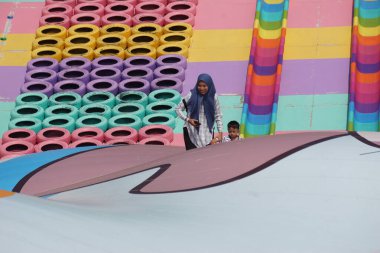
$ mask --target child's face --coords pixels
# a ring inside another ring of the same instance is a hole
[[[229,129],[228,127],[228,132],[229,136],[232,140],[238,138],[240,134],[240,133],[239,129],[230,127]]]

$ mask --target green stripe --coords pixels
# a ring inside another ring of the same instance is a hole
[[[285,10],[283,16],[283,18],[287,19],[288,17],[288,10]]]
[[[360,16],[359,15],[359,10],[360,9],[356,8],[354,10],[354,17]]]
[[[255,17],[255,21],[257,19],[260,19],[260,11],[256,11]]]
[[[365,18],[359,17],[359,24],[365,27],[375,27],[380,25],[380,17],[371,19],[367,19]]]
[[[266,30],[277,30],[281,28],[282,26],[282,19],[281,21],[271,22],[267,22],[263,20],[260,20],[260,27]]]

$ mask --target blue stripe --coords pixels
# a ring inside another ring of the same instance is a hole
[[[261,75],[272,75],[276,73],[277,69],[277,65],[273,66],[264,66],[256,65],[254,61],[254,66],[253,68],[256,74]]]
[[[353,101],[352,101],[350,102],[349,103],[349,113],[350,111],[349,116],[349,122],[353,122],[354,120],[354,108],[355,106]]]
[[[375,9],[380,8],[380,2],[379,0],[373,1],[364,0],[360,0],[360,4],[359,2],[360,8],[369,9]]]
[[[355,0],[354,4],[354,8],[359,8],[359,0]]]
[[[378,131],[379,122],[378,124],[378,122],[370,123],[364,123],[354,122],[354,127],[355,131]]]
[[[380,15],[380,10],[378,9],[370,9],[372,10],[364,9],[360,8],[359,11],[359,17],[369,19],[378,18]]]
[[[248,122],[252,124],[259,125],[269,124],[271,121],[271,114],[263,115],[248,114],[247,121]]]
[[[365,113],[355,112],[355,117],[354,115],[355,121],[358,121],[358,123],[367,123],[378,122],[379,120],[379,114],[378,112],[372,113]]]
[[[373,64],[363,64],[359,62],[356,63],[356,64],[359,71],[363,73],[375,73],[379,71],[380,69],[380,62]]]
[[[356,59],[356,55],[357,54],[353,53],[351,55],[351,62],[356,62],[357,58]]]
[[[277,22],[281,20],[282,20],[283,16],[283,11],[279,11],[281,12],[263,12],[260,14],[261,16],[260,18],[268,22]]]
[[[32,154],[13,159],[0,163],[0,189],[5,190],[12,191],[13,189],[20,180],[30,173],[39,168],[47,164],[63,158],[70,155],[89,150],[100,148],[101,147],[94,147],[85,147],[70,149],[66,149],[50,151]]]
[[[268,135],[270,131],[270,124],[262,125],[254,125],[248,122],[246,124],[246,133],[249,135]]]
[[[289,7],[289,1],[287,0],[285,1],[284,10],[288,11]]]
[[[284,2],[277,4],[268,4],[264,2],[262,6],[261,11],[273,12],[277,12],[279,11],[283,12],[284,8]]]

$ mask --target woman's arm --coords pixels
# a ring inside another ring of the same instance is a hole
[[[222,141],[223,133],[223,127],[222,114],[218,97],[215,93],[215,122],[217,127],[218,135],[215,137],[218,138],[218,141]]]
[[[178,117],[185,121],[188,121],[188,119],[187,115],[183,112],[185,109],[185,107],[182,100],[181,101],[177,106],[175,110],[177,115],[178,115]],[[186,102],[186,104],[189,99],[191,95],[191,93],[190,93],[184,97],[184,99]]]

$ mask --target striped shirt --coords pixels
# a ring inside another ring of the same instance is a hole
[[[238,136],[235,140],[232,140],[229,136],[229,135],[225,136],[224,136],[222,140],[223,143],[228,142],[234,141],[237,140],[242,140],[243,138]]]
[[[201,125],[199,127],[199,131],[195,130],[197,129],[187,122],[188,118],[186,114],[182,113],[185,109],[183,102],[181,101],[178,105],[176,109],[177,114],[181,119],[185,121],[185,125],[188,129],[190,139],[195,146],[199,148],[208,145],[211,141],[213,137],[209,130],[203,104],[201,106],[199,113],[199,121]],[[218,98],[218,97],[215,93],[215,121],[217,128],[217,132],[222,132],[223,128],[222,115]],[[191,92],[184,97],[187,104],[191,96]]]

